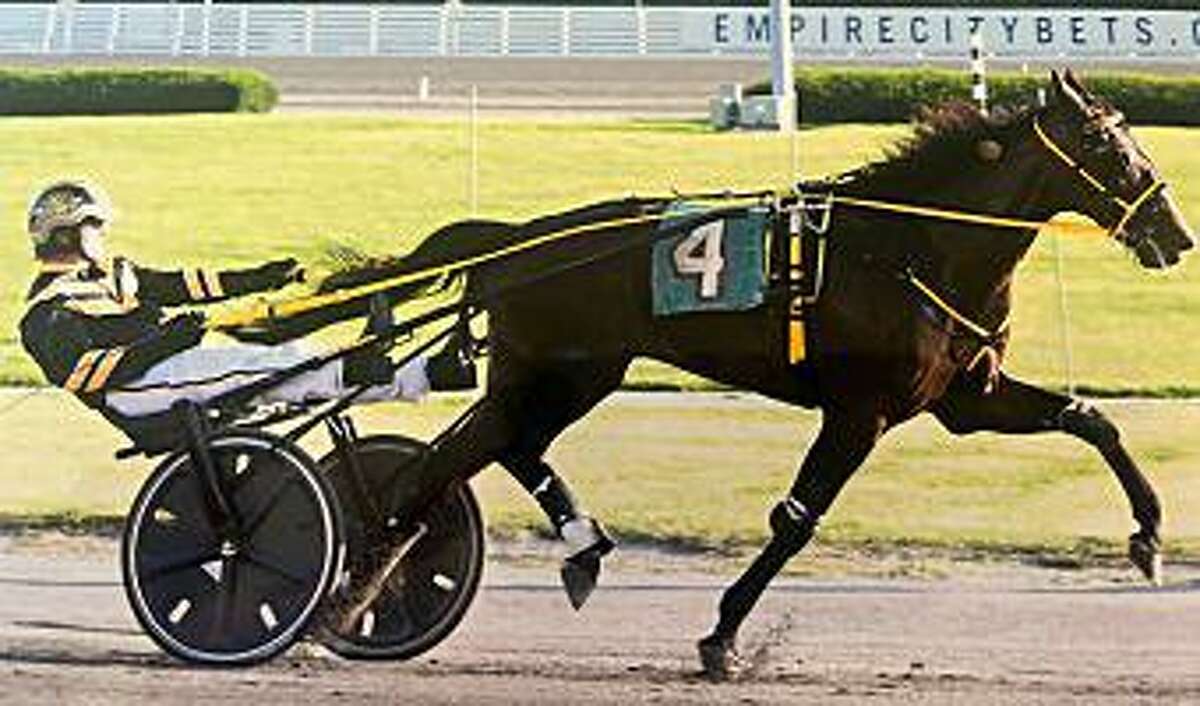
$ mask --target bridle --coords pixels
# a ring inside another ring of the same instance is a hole
[[[1040,118],[1035,116],[1033,122],[1033,131],[1045,147],[1070,170],[1091,187],[1110,204],[1119,209],[1121,215],[1108,231],[1109,236],[1131,247],[1137,248],[1141,243],[1129,238],[1125,228],[1146,204],[1166,187],[1166,182],[1158,178],[1131,201],[1126,200],[1093,175],[1077,160],[1072,157],[1046,133],[1040,124]]]

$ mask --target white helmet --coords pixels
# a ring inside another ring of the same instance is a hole
[[[62,180],[44,187],[29,202],[27,228],[35,247],[47,243],[56,229],[77,227],[88,219],[95,219],[107,224],[111,221],[113,214],[110,200],[102,188],[86,180]]]

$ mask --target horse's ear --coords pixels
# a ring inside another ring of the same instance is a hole
[[[1078,94],[1085,104],[1090,105],[1096,103],[1095,98],[1092,94],[1078,79],[1070,68],[1066,68],[1064,74],[1064,80],[1066,85],[1070,87]]]
[[[1051,70],[1051,77],[1053,92],[1053,102],[1058,103],[1063,103],[1076,108],[1081,111],[1086,111],[1087,107],[1085,102],[1078,92],[1071,84],[1073,80],[1069,68],[1065,73],[1071,79],[1065,80],[1057,71]]]
[[[976,144],[976,153],[979,159],[985,162],[990,163],[998,162],[1004,156],[1004,147],[1000,142],[990,139],[983,139]]]

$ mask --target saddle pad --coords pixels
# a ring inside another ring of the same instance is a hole
[[[717,220],[712,220],[660,239],[654,244],[652,256],[652,285],[653,315],[664,316],[694,312],[739,311],[753,308],[763,303],[766,283],[764,242],[770,219],[769,208],[747,208]],[[678,229],[681,223],[704,213],[704,209],[684,203],[674,207],[680,217],[665,220],[660,226],[661,230]]]

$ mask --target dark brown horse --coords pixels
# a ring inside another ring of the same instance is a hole
[[[576,512],[565,485],[542,458],[554,438],[618,387],[633,357],[649,356],[724,383],[823,411],[822,428],[804,460],[789,494],[769,513],[773,537],[743,575],[724,593],[715,630],[699,643],[705,670],[716,678],[736,670],[735,640],[740,626],[769,582],[811,539],[821,518],[885,432],[927,410],[954,434],[1065,432],[1098,449],[1128,496],[1136,529],[1129,542],[1131,560],[1153,581],[1158,581],[1160,506],[1152,488],[1121,444],[1118,429],[1097,410],[1078,400],[1011,378],[1002,369],[1014,269],[1033,243],[1036,231],[893,213],[841,203],[832,212],[824,290],[808,318],[809,352],[804,365],[788,365],[786,347],[764,332],[778,330],[780,307],[768,304],[747,311],[656,317],[651,313],[649,248],[607,247],[653,231],[653,226],[634,225],[586,238],[557,254],[572,267],[556,271],[553,258],[504,260],[470,270],[466,297],[489,313],[490,366],[487,392],[461,421],[437,439],[423,469],[421,488],[408,490],[407,508],[498,460],[538,499],[557,525]],[[1069,75],[1054,75],[1049,105],[984,116],[963,105],[929,110],[914,134],[887,159],[828,182],[835,194],[1041,222],[1065,210],[1085,214],[1106,228],[1148,268],[1171,267],[1194,241],[1156,171],[1115,109],[1092,95]],[[661,212],[662,201],[629,201],[604,204],[517,227],[482,223],[460,224],[432,237],[410,256],[369,274],[369,278],[446,261],[580,223]],[[524,279],[523,287],[499,286]]]

